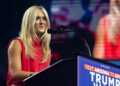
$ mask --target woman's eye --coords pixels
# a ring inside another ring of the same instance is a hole
[[[38,16],[37,15],[36,20],[39,20],[41,18]]]
[[[41,17],[37,16],[36,19],[37,20],[41,20],[39,19],[46,20],[46,17]]]
[[[46,17],[43,17],[43,20],[46,20]]]

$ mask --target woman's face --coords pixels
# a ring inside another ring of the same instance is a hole
[[[47,20],[44,14],[40,11],[38,11],[35,22],[35,30],[37,34],[41,34],[45,32],[47,25]]]

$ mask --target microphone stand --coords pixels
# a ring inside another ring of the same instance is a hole
[[[59,33],[56,34],[64,33],[68,33],[73,32],[74,34],[73,40],[72,41],[67,38],[69,40],[66,42],[70,43],[66,45],[70,47],[66,48],[65,48],[62,54],[65,56],[61,57],[63,58],[70,57],[74,56],[72,57],[76,56],[75,57],[79,55],[83,55],[91,57],[89,56],[91,56],[91,52],[89,46],[87,42],[84,38],[81,37],[81,34],[78,33],[80,32],[76,29],[72,27],[63,26],[61,25],[59,29]],[[73,46],[74,48],[72,48],[72,45],[73,44],[75,45]],[[64,55],[64,54],[65,52],[67,54]],[[83,49],[84,50],[81,49],[82,47]],[[65,47],[64,45],[63,48]],[[70,44],[71,42],[72,44]],[[69,56],[66,56],[67,55]]]
[[[87,42],[84,38],[80,37],[82,35],[79,34],[77,29],[73,29],[72,27],[68,27],[66,28],[70,28],[75,34],[78,39],[79,37],[78,41],[81,42],[83,42],[84,46],[85,46],[86,50],[87,53],[83,52],[79,52],[79,54],[77,51],[76,55],[83,54],[81,55],[91,56],[91,53],[90,48]]]

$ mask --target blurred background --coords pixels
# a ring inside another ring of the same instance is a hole
[[[86,47],[81,38],[86,40],[89,46],[91,54],[93,51],[94,44],[95,38],[95,34],[98,23],[100,18],[105,15],[108,14],[109,10],[109,0],[11,0],[13,1],[7,0],[5,0],[0,3],[1,12],[0,13],[0,20],[1,18],[0,25],[0,50],[0,86],[5,86],[6,82],[7,74],[8,63],[7,52],[7,48],[10,40],[18,36],[21,26],[21,22],[23,14],[27,8],[33,5],[41,5],[45,7],[49,14],[50,19],[51,23],[51,29],[59,29],[57,28],[61,25],[67,26],[72,28],[69,28],[75,31],[76,32],[71,32],[59,34],[52,34],[51,46],[52,54],[52,60],[51,64],[52,64],[63,58],[67,58],[74,57],[74,56],[76,53],[80,53],[88,55],[88,52]]]

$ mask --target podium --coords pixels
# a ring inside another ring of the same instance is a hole
[[[23,80],[23,81],[25,85],[26,86],[77,86],[77,62],[76,60],[78,59],[72,58],[70,59],[64,59],[63,61],[63,59],[50,66],[49,68],[37,74],[27,78]]]
[[[43,71],[38,73],[39,74],[34,75],[23,80],[25,86],[120,86],[120,66],[118,66],[116,65],[103,60],[95,59],[96,58],[80,55],[75,58],[71,58],[63,59],[50,66],[50,67]]]

